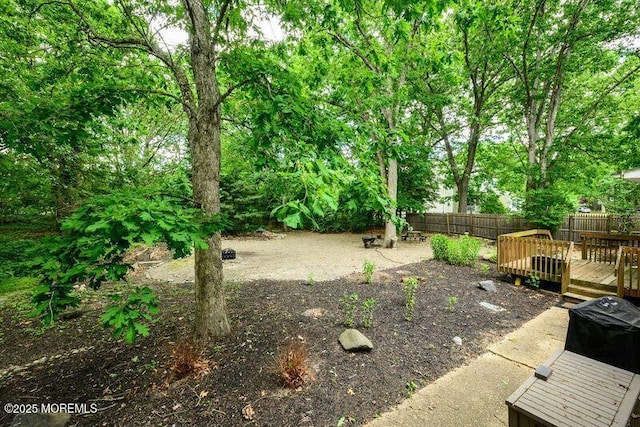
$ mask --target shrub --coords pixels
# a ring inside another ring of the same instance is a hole
[[[192,340],[184,340],[177,343],[172,352],[173,362],[170,369],[175,374],[178,379],[190,376],[197,378],[201,378],[210,373],[209,361],[204,356],[204,348]]]
[[[363,272],[365,283],[369,284],[373,283],[373,277],[375,269],[375,265],[372,261],[366,260],[365,259],[363,266]]]
[[[413,317],[415,308],[415,297],[418,285],[418,279],[415,277],[410,277],[405,279],[405,283],[403,288],[405,296],[405,309],[404,313],[406,321],[411,321]]]
[[[376,307],[377,301],[375,298],[369,298],[363,301],[362,308],[362,318],[363,326],[368,328],[373,325],[374,317],[374,312]]]
[[[430,242],[432,248],[433,254],[435,260],[447,260],[447,243],[449,239],[445,236],[441,234],[437,234],[431,237]]]
[[[308,380],[313,379],[308,366],[308,354],[305,342],[296,342],[291,343],[288,347],[280,351],[276,360],[279,377],[285,386],[294,389],[296,389],[304,385]]]
[[[481,245],[480,241],[465,235],[457,239],[448,239],[447,244],[447,260],[450,264],[460,266],[473,266],[476,262],[480,253]]]
[[[344,325],[350,328],[354,326],[354,322],[355,316],[357,309],[357,304],[359,297],[357,293],[353,293],[349,295],[344,295],[341,300],[342,306],[344,313]]]

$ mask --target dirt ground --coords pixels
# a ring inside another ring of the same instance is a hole
[[[189,336],[193,321],[194,290],[186,271],[175,283],[160,280],[150,284],[159,297],[161,310],[148,336],[129,346],[98,326],[98,319],[114,288],[126,293],[125,284],[83,293],[84,314],[67,319],[41,334],[34,320],[26,318],[19,305],[0,305],[0,318],[3,334],[0,338],[0,403],[37,404],[64,402],[95,404],[98,412],[73,415],[69,425],[90,426],[202,425],[223,426],[301,426],[362,425],[401,402],[415,391],[482,353],[486,346],[559,301],[554,295],[499,281],[493,263],[487,271],[469,267],[456,267],[430,260],[394,266],[394,261],[428,257],[428,244],[401,242],[396,250],[363,249],[358,235],[320,235],[294,232],[281,240],[257,241],[246,238],[225,242],[241,253],[237,261],[225,264],[229,280],[227,303],[232,332],[206,350],[210,373],[201,378],[176,379],[172,371],[174,345]],[[313,379],[297,390],[284,389],[274,360],[292,342],[304,342],[308,350],[308,363]],[[341,303],[343,296],[355,294],[359,296],[355,324],[374,344],[372,352],[346,353],[337,341],[344,329],[345,311]],[[405,321],[405,282],[410,276],[419,280],[413,319]],[[361,302],[372,297],[377,301],[372,327],[363,326]],[[372,284],[363,283],[360,273],[364,259],[376,262],[377,271]],[[479,280],[496,279],[497,293],[477,289]],[[280,271],[280,280],[259,279],[259,270],[271,274]],[[0,412],[0,426],[10,424],[14,416]],[[479,304],[486,301],[502,310],[493,312]],[[325,281],[320,278],[356,273]],[[379,271],[388,261],[394,268]],[[319,315],[304,315],[310,309]],[[461,345],[455,343],[453,337],[461,338]],[[314,274],[313,284],[307,275]]]
[[[332,280],[357,272],[361,272],[365,259],[373,262],[377,270],[418,262],[433,257],[428,241],[399,241],[396,249],[383,249],[379,246],[365,249],[360,234],[343,233],[339,234],[323,234],[295,231],[277,235],[269,239],[240,237],[223,239],[223,248],[233,248],[237,255],[237,259],[224,261],[224,279],[239,282],[265,279],[280,280],[308,280],[310,276],[316,281]],[[193,256],[188,258],[172,261],[149,270],[147,277],[154,280],[174,282],[194,282]]]

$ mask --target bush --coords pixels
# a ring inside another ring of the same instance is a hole
[[[449,239],[445,236],[441,234],[437,234],[431,237],[430,242],[432,248],[433,254],[435,260],[447,260],[447,248]]]
[[[460,266],[473,266],[476,262],[480,253],[481,243],[480,241],[468,236],[463,236],[458,239],[447,239],[446,255],[446,259],[449,264]]]

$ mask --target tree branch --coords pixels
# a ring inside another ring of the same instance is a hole
[[[362,60],[366,67],[377,74],[381,74],[380,69],[372,63],[368,57],[359,49],[347,40],[341,34],[330,31],[327,31],[327,33],[337,40],[341,44],[351,51]]]

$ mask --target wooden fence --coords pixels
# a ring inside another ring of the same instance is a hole
[[[433,213],[406,213],[406,219],[414,230],[430,233],[455,234],[462,234],[467,233],[473,236],[489,239],[496,240],[499,235],[538,228],[524,219],[515,216],[486,214],[465,214],[451,213],[447,214]],[[589,232],[607,233],[613,230],[619,230],[622,222],[628,227],[630,223],[634,231],[640,230],[640,216],[636,215],[630,218],[625,218],[604,214],[577,214],[568,216],[553,235],[554,239],[570,241],[580,243],[580,233]]]

